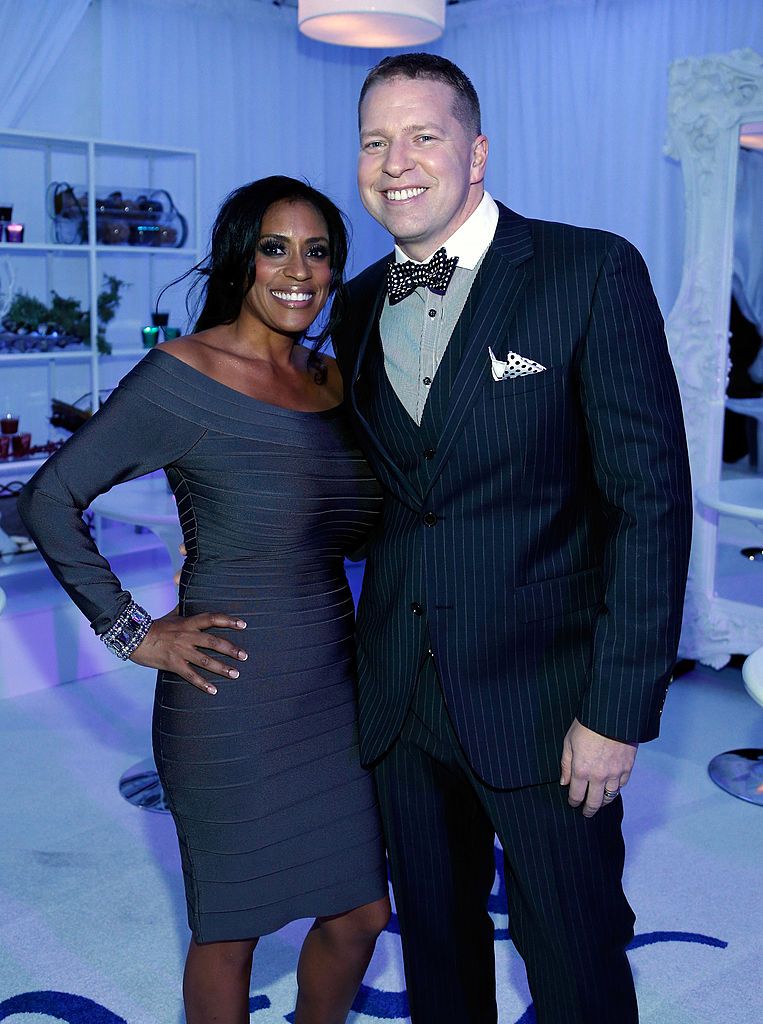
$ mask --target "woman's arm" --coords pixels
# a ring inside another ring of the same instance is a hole
[[[45,463],[20,493],[18,511],[52,572],[101,637],[130,609],[132,599],[97,548],[81,515],[96,496],[119,484],[171,464],[188,452],[204,436],[206,426],[171,411],[171,397],[149,387],[150,378],[133,370],[99,410],[68,442]],[[239,620],[225,615],[199,615],[184,620],[172,614],[152,623],[147,635],[131,658],[139,663],[170,670],[206,690],[215,689],[189,666],[194,663],[227,677],[235,670],[198,650],[199,645],[239,659],[242,652],[225,640],[200,632],[210,627],[243,628]]]

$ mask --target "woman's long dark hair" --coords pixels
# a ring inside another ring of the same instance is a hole
[[[280,201],[304,201],[313,206],[323,217],[327,224],[329,243],[331,313],[320,334],[303,339],[312,343],[311,364],[320,365],[317,354],[340,322],[346,303],[344,273],[348,249],[348,234],[343,214],[330,199],[304,182],[290,177],[275,175],[254,181],[231,192],[221,205],[212,230],[210,252],[190,273],[196,273],[196,278],[189,292],[189,302],[200,283],[201,289],[192,317],[201,305],[194,327],[195,332],[234,322],[239,315],[244,298],[255,280],[255,258],[260,237],[262,221],[268,208]]]

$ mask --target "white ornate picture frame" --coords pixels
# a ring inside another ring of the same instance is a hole
[[[724,411],[728,370],[728,338],[734,238],[734,219],[740,127],[750,122],[763,121],[763,58],[751,50],[740,50],[724,55],[682,59],[671,64],[666,154],[681,162],[685,186],[686,224],[683,275],[678,297],[665,326],[682,396],[695,495],[699,486],[716,483],[721,477]],[[717,517],[695,503],[694,535],[680,652],[682,657],[696,659],[721,668],[733,653],[747,654],[763,644],[763,607],[755,604],[716,595],[715,586],[718,533]]]

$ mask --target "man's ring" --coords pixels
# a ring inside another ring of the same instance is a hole
[[[614,791],[610,791],[605,788],[603,795],[605,799],[609,800],[613,799],[619,795],[620,790],[618,789]]]

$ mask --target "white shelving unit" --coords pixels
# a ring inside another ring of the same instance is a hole
[[[5,130],[0,132],[0,203],[13,205],[13,219],[26,225],[24,243],[0,242],[0,261],[11,260],[16,288],[48,302],[52,290],[78,299],[90,312],[90,345],[86,348],[27,354],[0,353],[0,404],[11,396],[22,416],[21,429],[29,428],[30,420],[24,414],[25,400],[33,405],[33,444],[49,439],[34,435],[42,429],[41,405],[48,416],[52,396],[70,400],[88,393],[96,397],[103,386],[103,367],[110,361],[118,378],[145,353],[140,344],[140,327],[146,324],[160,288],[199,261],[199,209],[198,152],[190,150]],[[180,249],[167,246],[108,245],[97,242],[96,200],[116,189],[167,190],[189,225],[185,243]],[[87,243],[67,244],[57,241],[46,207],[48,185],[57,181],[70,183],[78,194],[87,192]],[[114,350],[110,357],[98,353],[96,304],[104,273],[114,274],[130,284],[116,317],[108,326],[108,339]],[[24,382],[24,368],[48,369],[45,384]],[[58,386],[66,393],[54,394]]]
[[[25,240],[19,244],[0,241],[0,262],[9,261],[15,278],[14,291],[22,290],[48,303],[52,290],[79,300],[90,313],[90,346],[48,352],[0,353],[0,405],[13,404],[13,409],[0,408],[21,414],[21,430],[31,430],[33,444],[43,443],[57,434],[47,423],[52,397],[72,401],[89,392],[95,402],[103,385],[112,386],[143,354],[139,330],[148,320],[160,288],[198,262],[200,211],[197,151],[6,130],[0,132],[0,204],[13,206],[13,220],[25,224]],[[188,223],[187,239],[181,248],[128,245],[107,245],[97,242],[96,200],[116,189],[167,190]],[[66,244],[56,240],[54,225],[47,211],[47,186],[56,181],[66,182],[88,197],[87,243]],[[104,273],[112,273],[131,285],[106,333],[114,354],[100,355],[97,343],[97,299]],[[27,480],[42,463],[42,457],[0,460],[0,481]],[[0,530],[0,577],[14,572],[14,566],[6,564],[11,546]],[[4,603],[4,592],[0,586],[0,610]]]

